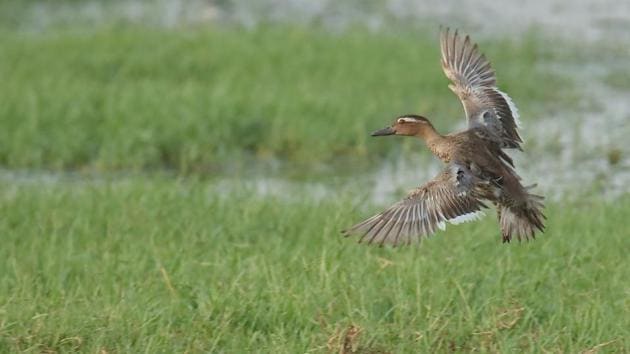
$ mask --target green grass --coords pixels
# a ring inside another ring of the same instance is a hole
[[[584,198],[582,204],[549,204],[549,230],[534,243],[502,245],[494,216],[477,223],[452,227],[416,248],[370,248],[341,237],[339,231],[378,209],[357,199],[370,189],[362,172],[398,152],[418,151],[418,141],[394,139],[368,143],[368,133],[387,124],[397,114],[416,112],[428,115],[442,132],[462,121],[463,112],[439,67],[436,30],[369,33],[359,28],[338,34],[314,28],[266,26],[252,32],[236,28],[187,27],[169,31],[129,26],[80,31],[72,26],[41,32],[21,30],[13,15],[23,11],[13,1],[0,16],[0,168],[0,352],[267,352],[272,353],[339,352],[344,343],[360,352],[578,352],[586,350],[629,351],[630,265],[626,252],[630,247],[625,225],[630,206],[628,195],[613,205]],[[547,103],[559,107],[576,98],[568,83],[540,68],[558,51],[545,49],[534,34],[517,41],[480,42],[482,48],[495,64],[501,87],[517,101],[525,123],[533,122]],[[303,175],[338,192],[323,200],[295,181],[281,196],[259,194],[244,184],[256,180],[245,166],[252,164],[273,170],[278,163],[288,166],[281,178]],[[31,177],[32,171],[81,171],[52,178]]]
[[[626,254],[630,244],[625,226],[630,204],[627,197],[614,204],[587,202],[580,206],[549,205],[549,231],[532,243],[501,245],[495,220],[491,215],[478,223],[453,226],[416,248],[382,249],[360,245],[339,236],[339,230],[367,214],[355,211],[357,190],[344,188],[338,197],[321,201],[305,196],[290,200],[257,196],[246,189],[216,193],[220,186],[211,180],[130,177],[124,179],[65,183],[0,183],[0,228],[0,351],[5,352],[201,352],[255,352],[288,353],[337,351],[346,336],[349,344],[365,352],[543,352],[579,352],[603,344],[603,352],[623,352],[630,349],[627,331],[630,326],[630,262]],[[345,335],[351,326],[360,330],[359,336]]]
[[[378,34],[357,29],[340,34],[322,30],[291,27],[265,27],[250,31],[234,28],[184,28],[173,31],[144,29],[126,26],[120,29],[76,30],[54,30],[44,33],[21,32],[9,30],[0,31],[0,126],[0,165],[9,168],[68,170],[133,170],[174,169],[183,173],[225,170],[226,166],[278,160],[309,169],[336,161],[356,161],[361,166],[398,150],[400,143],[368,144],[369,132],[388,124],[396,115],[415,112],[431,116],[440,130],[447,131],[463,119],[463,111],[457,99],[447,88],[447,81],[440,69],[437,30]],[[492,60],[498,72],[500,84],[518,103],[525,121],[535,120],[542,101],[559,105],[569,89],[556,90],[566,83],[540,68],[550,52],[539,45],[535,35],[515,42],[497,41],[479,43],[482,49]]]

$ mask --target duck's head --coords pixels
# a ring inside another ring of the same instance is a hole
[[[392,125],[376,131],[371,134],[373,136],[382,136],[393,135],[412,136],[425,137],[427,133],[435,130],[427,118],[417,115],[413,115],[409,114],[398,117]]]

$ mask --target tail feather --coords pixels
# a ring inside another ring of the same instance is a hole
[[[544,197],[533,194],[527,194],[527,201],[520,206],[499,206],[498,213],[499,221],[502,232],[502,239],[504,243],[510,242],[514,236],[520,241],[525,240],[534,239],[537,231],[543,232],[545,227],[544,222],[547,218],[543,213],[544,205],[543,201]],[[525,188],[530,190],[534,186],[530,186]]]

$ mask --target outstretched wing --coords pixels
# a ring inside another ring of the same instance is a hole
[[[409,244],[416,239],[419,243],[422,236],[427,236],[435,232],[437,228],[445,229],[445,222],[458,223],[477,219],[482,214],[481,209],[487,206],[480,200],[477,192],[478,184],[477,180],[468,169],[456,163],[452,163],[443,171],[431,181],[413,191],[403,200],[395,204],[384,211],[367,219],[342,232],[347,236],[352,235],[360,235],[360,242],[365,241],[369,244],[375,243],[381,245],[385,243],[394,245]]]
[[[448,28],[441,33],[441,60],[443,71],[453,84],[448,87],[460,98],[465,110],[469,127],[485,127],[502,148],[516,148],[521,149],[522,140],[518,133],[519,121],[519,115],[516,107],[509,96],[497,88],[495,73],[486,57],[478,51],[477,44],[472,43],[468,35],[462,39],[458,34],[457,30],[452,34]]]

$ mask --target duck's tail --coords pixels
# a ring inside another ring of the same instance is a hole
[[[525,202],[518,206],[510,206],[498,205],[498,216],[500,225],[502,232],[502,239],[504,243],[510,242],[514,236],[520,241],[524,239],[526,240],[535,238],[535,231],[543,232],[545,227],[544,222],[546,217],[543,213],[544,205],[543,201],[544,197],[538,195],[527,193]],[[525,187],[527,191],[536,185]]]

